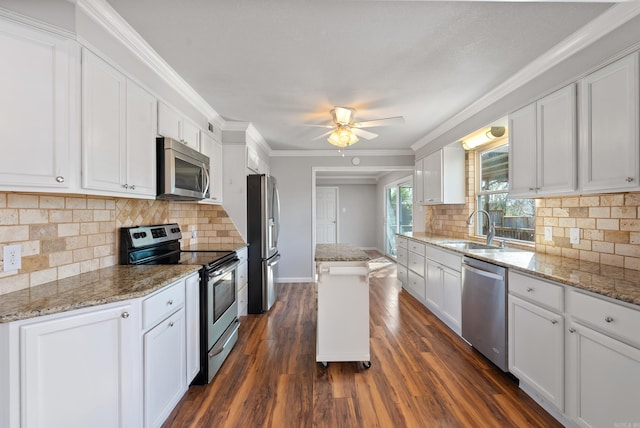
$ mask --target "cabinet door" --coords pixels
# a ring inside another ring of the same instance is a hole
[[[443,171],[442,167],[443,161],[443,153],[441,149],[436,152],[431,154],[424,158],[423,172],[424,200],[425,204],[431,204],[442,203],[443,199],[443,181],[442,177]]]
[[[640,150],[638,129],[640,96],[639,89],[640,79],[638,69],[639,53],[636,52],[585,77],[581,82],[581,105],[580,118],[582,125],[581,134],[581,187],[583,191],[626,191],[640,188]]]
[[[133,426],[138,411],[134,378],[134,346],[139,337],[136,333],[137,324],[130,315],[131,306],[124,306],[46,321],[20,327],[20,380],[22,392],[22,419],[24,427],[110,427]]]
[[[222,144],[214,139],[207,132],[201,132],[201,152],[210,158],[211,177],[210,188],[210,196],[209,201],[218,204],[222,203],[222,196],[223,191],[222,186],[223,175]]]
[[[537,187],[536,149],[537,145],[536,128],[536,103],[527,106],[509,115],[509,197],[535,197]]]
[[[199,295],[200,275],[195,275],[186,279],[185,315],[186,321],[186,384],[191,383],[200,370],[200,297]]]
[[[428,259],[426,262],[426,298],[425,298],[427,306],[438,315],[441,310],[442,300],[442,288],[441,267],[437,264],[435,264]]]
[[[157,134],[164,137],[171,138],[177,141],[181,141],[181,115],[175,110],[162,102],[158,102],[158,116],[157,125],[158,127]]]
[[[127,81],[126,90],[126,117],[127,177],[126,182],[129,192],[142,195],[156,196],[156,149],[155,142],[157,123],[157,99],[133,82]]]
[[[442,297],[441,312],[445,322],[457,333],[460,334],[461,330],[461,276],[459,272],[442,267]]]
[[[187,389],[186,383],[185,340],[185,317],[184,309],[180,309],[144,335],[144,426],[149,427],[157,427],[161,425],[173,409]]]
[[[523,382],[537,391],[543,398],[551,403],[561,411],[564,411],[564,317],[549,311],[509,294],[508,327],[509,343],[509,370]]]
[[[126,130],[125,126],[126,114],[126,78],[120,72],[86,49],[83,48],[82,87],[82,184],[84,188],[97,190],[122,192],[126,190]]]
[[[188,146],[198,151],[200,150],[200,131],[198,127],[194,123],[184,117],[182,120],[181,141]]]
[[[553,93],[537,102],[537,135],[538,139],[537,154],[537,179],[538,195],[568,193],[575,191],[577,187],[577,149],[576,96],[575,85],[573,84]]]
[[[638,385],[640,385],[640,349],[631,346],[576,323],[570,323],[568,332],[569,352],[567,366],[569,373],[567,387],[571,418],[580,426],[592,428],[632,424],[640,420],[640,409],[638,398]]]
[[[424,190],[423,167],[423,163],[424,159],[420,159],[415,162],[414,178],[413,189],[414,200],[416,204],[424,204]]]
[[[405,288],[416,298],[422,303],[425,304],[426,290],[425,278],[421,276],[410,270],[408,270],[408,280]]]
[[[2,63],[2,77],[0,81],[0,146],[3,154],[0,158],[0,186],[12,188],[36,188],[41,187],[67,189],[74,180],[70,170],[70,160],[75,160],[70,151],[71,140],[70,124],[73,123],[70,108],[73,101],[71,93],[76,83],[74,62],[78,59],[74,42],[41,31],[29,29],[3,20],[0,24],[0,57],[4,59]]]

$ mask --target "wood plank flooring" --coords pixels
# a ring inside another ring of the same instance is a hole
[[[370,279],[370,300],[371,370],[363,369],[362,364],[353,362],[331,363],[326,370],[315,362],[315,337],[316,315],[315,285],[301,283],[279,284],[279,299],[268,314],[243,316],[239,340],[214,380],[208,386],[192,386],[165,423],[164,427],[557,427],[562,426],[520,390],[514,381],[482,357],[412,297],[402,290],[395,273],[395,263],[375,263]]]

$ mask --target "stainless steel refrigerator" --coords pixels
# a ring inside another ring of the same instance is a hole
[[[277,299],[277,287],[275,281],[277,274],[277,265],[280,259],[278,248],[279,220],[279,198],[276,179],[270,175],[247,175],[247,228],[248,254],[248,313],[256,314],[268,311]]]

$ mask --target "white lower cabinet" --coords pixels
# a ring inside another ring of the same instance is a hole
[[[135,363],[138,336],[137,331],[139,312],[134,304],[123,304],[105,308],[90,310],[71,315],[47,317],[43,320],[36,319],[15,323],[15,338],[19,344],[13,352],[19,353],[19,381],[17,387],[20,396],[18,408],[9,409],[10,419],[6,427],[136,427],[141,423],[136,375],[138,367]]]
[[[427,246],[426,251],[426,306],[455,332],[460,335],[461,333],[461,302],[462,298],[461,277],[461,257],[457,255],[431,246]]]
[[[425,303],[426,294],[425,279],[413,271],[409,269],[407,277],[407,283],[405,289],[412,295],[422,303]]]
[[[509,371],[534,390],[545,400],[552,404],[560,411],[564,411],[564,317],[510,294],[508,300]]]
[[[187,389],[185,378],[186,367],[185,348],[185,310],[181,308],[171,316],[144,334],[144,427],[160,427]]]

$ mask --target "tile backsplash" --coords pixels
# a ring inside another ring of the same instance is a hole
[[[192,203],[172,203],[165,201],[116,198],[104,198],[89,196],[68,196],[41,194],[7,193],[0,192],[0,248],[8,244],[20,244],[22,253],[22,267],[19,271],[5,272],[0,267],[0,295],[101,268],[118,264],[118,242],[117,232],[120,227],[176,222],[180,225],[184,235],[183,244],[206,243],[245,243],[227,214],[221,206]],[[192,230],[196,232],[197,238],[192,238]]]

